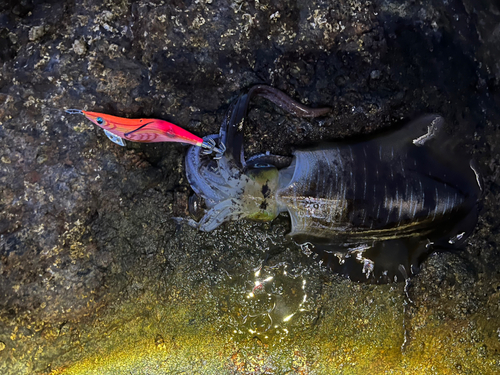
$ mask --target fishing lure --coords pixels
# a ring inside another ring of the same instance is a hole
[[[135,142],[151,143],[156,142],[180,142],[203,148],[202,154],[207,154],[216,153],[215,158],[221,158],[225,150],[223,146],[218,148],[214,140],[205,141],[201,138],[172,123],[163,120],[155,119],[131,119],[114,116],[101,113],[85,111],[76,109],[67,109],[66,112],[70,114],[82,114],[88,119],[96,125],[102,128],[110,140],[119,145],[125,146],[123,139]]]
[[[361,141],[327,143],[315,148],[296,150],[292,157],[264,154],[245,159],[243,153],[243,125],[251,95],[263,96],[295,115],[313,117],[325,114],[327,109],[300,108],[295,101],[274,88],[259,85],[239,97],[229,109],[218,135],[209,136],[204,139],[219,139],[227,148],[225,155],[218,160],[201,156],[197,149],[190,148],[186,156],[186,176],[196,195],[190,198],[190,212],[200,220],[187,219],[187,223],[202,231],[211,231],[226,221],[246,218],[262,221],[274,220],[281,212],[288,212],[291,220],[291,231],[288,235],[305,250],[316,253],[318,258],[334,271],[348,276],[353,280],[380,283],[406,279],[417,271],[421,261],[434,250],[453,248],[464,243],[477,223],[478,201],[482,188],[481,179],[476,167],[466,158],[442,146],[446,141],[443,118],[437,115],[426,115],[391,133],[374,136]]]

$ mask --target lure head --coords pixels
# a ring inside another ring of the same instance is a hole
[[[106,130],[110,130],[106,128],[107,124],[105,118],[110,116],[99,113],[93,112],[89,112],[77,109],[66,109],[65,112],[69,114],[80,114],[85,116],[86,117],[95,124]]]
[[[129,139],[126,135],[127,133],[136,129],[146,123],[145,119],[132,120],[130,119],[117,117],[95,112],[82,111],[85,117],[96,125],[109,132],[121,138]]]
[[[109,125],[109,124],[106,120],[102,115],[103,114],[92,112],[82,111],[86,118],[95,124],[104,129],[109,131],[112,130]]]

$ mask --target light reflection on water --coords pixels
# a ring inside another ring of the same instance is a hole
[[[238,286],[235,290],[238,294],[232,313],[235,339],[242,339],[246,337],[257,337],[264,339],[285,338],[298,324],[303,328],[304,323],[309,326],[315,316],[314,303],[308,296],[315,293],[310,288],[304,269],[289,270],[289,266],[284,262],[271,266],[261,266],[254,270],[250,270],[237,281]]]

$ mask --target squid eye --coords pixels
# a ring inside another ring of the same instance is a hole
[[[100,125],[102,125],[104,122],[103,118],[99,117],[96,119],[96,122]]]

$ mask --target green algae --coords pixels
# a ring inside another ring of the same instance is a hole
[[[111,316],[105,317],[86,334],[85,355],[82,360],[56,373],[67,374],[111,374],[129,372],[133,374],[190,373],[216,374],[245,373],[308,373],[312,371],[330,373],[333,368],[372,368],[371,362],[394,363],[395,359],[387,362],[388,353],[397,358],[402,340],[401,324],[402,316],[400,289],[389,286],[367,288],[363,293],[358,285],[342,282],[336,285],[350,292],[336,295],[321,295],[314,304],[319,304],[328,311],[315,311],[316,318],[305,328],[302,320],[291,318],[288,322],[288,334],[256,335],[250,332],[235,334],[234,320],[239,318],[225,308],[218,308],[223,300],[232,296],[224,293],[215,296],[212,290],[200,288],[199,293],[202,298],[180,297],[177,291],[171,291],[171,297],[162,303],[154,302],[154,295],[150,294],[141,298],[142,302],[125,304]],[[130,316],[130,320],[120,321],[121,314]],[[341,314],[334,313],[341,310]]]
[[[470,319],[440,320],[424,309],[411,322],[419,333],[405,331],[405,304],[410,303],[405,297],[403,285],[366,286],[335,280],[324,285],[322,292],[309,307],[319,307],[313,314],[317,317],[304,325],[304,320],[290,318],[286,337],[279,333],[260,335],[235,333],[235,312],[228,308],[228,301],[235,297],[234,289],[225,284],[224,288],[201,288],[187,292],[181,288],[169,290],[169,298],[159,300],[157,295],[151,291],[143,294],[139,299],[118,305],[112,314],[101,314],[91,327],[86,327],[82,358],[67,367],[60,367],[54,374],[208,374],[356,374],[365,373],[382,374],[451,374],[470,373],[493,374],[498,368],[498,359],[490,352],[500,350],[497,338],[473,340],[471,336],[484,334],[500,323],[499,319],[481,320],[481,314]],[[484,351],[484,345],[490,346],[489,353]]]

